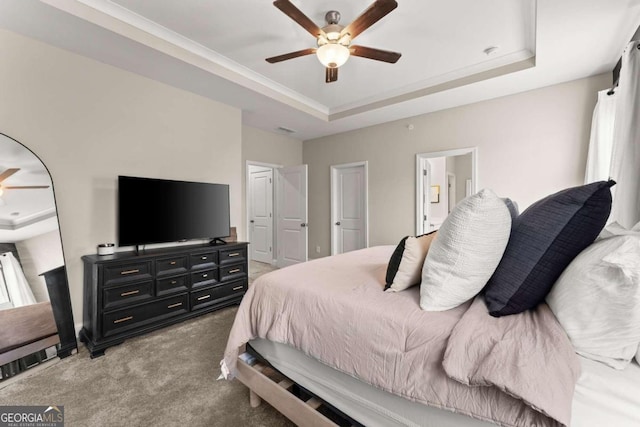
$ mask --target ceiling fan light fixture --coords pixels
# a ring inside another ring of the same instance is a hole
[[[345,64],[349,58],[350,52],[348,48],[338,43],[328,43],[318,47],[316,54],[318,59],[325,67],[332,68],[337,68]]]

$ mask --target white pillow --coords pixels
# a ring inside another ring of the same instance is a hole
[[[489,189],[484,189],[479,192],[462,200],[453,210],[439,229],[437,238],[431,245],[423,266],[420,305],[423,310],[432,311],[441,311],[453,308],[474,297],[484,287],[499,263],[507,245],[511,229],[512,217],[506,202]]]
[[[404,242],[404,249],[401,260],[392,282],[387,288],[385,292],[397,292],[402,291],[416,285],[420,284],[421,280],[421,274],[424,261],[430,247],[438,232],[433,232],[418,237],[408,236]]]
[[[640,236],[627,235],[607,238],[598,241],[589,246],[576,257],[562,274],[547,297],[547,302],[571,340],[577,353],[587,358],[602,362],[616,369],[624,369],[636,354],[640,340]]]

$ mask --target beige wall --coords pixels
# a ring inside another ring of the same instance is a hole
[[[118,175],[126,175],[223,183],[231,185],[231,222],[239,227],[239,235],[245,235],[241,220],[242,210],[241,111],[210,100],[6,31],[0,31],[0,131],[18,140],[36,153],[50,170],[54,185],[76,325],[82,321],[82,255],[96,252],[96,243],[116,241],[116,188]]]
[[[242,154],[243,168],[247,161],[251,161],[274,164],[285,166],[292,166],[302,164],[303,152],[302,141],[290,136],[269,132],[247,126],[242,126]]]
[[[44,278],[41,274],[65,264],[64,261],[59,230],[56,230],[15,243],[20,259],[24,274],[33,292],[37,302],[49,301],[49,297]]]
[[[415,155],[419,153],[478,146],[478,188],[490,187],[500,195],[516,200],[522,210],[541,197],[566,187],[581,184],[583,180],[592,112],[597,98],[597,92],[611,85],[611,77],[610,73],[514,95],[406,119],[304,142],[303,159],[309,166],[309,251],[311,258],[330,254],[330,214],[329,171],[330,165],[369,160],[369,223],[370,245],[395,244],[404,236],[415,232]],[[413,131],[406,128],[409,123],[414,125]],[[321,249],[319,255],[314,249],[319,245]]]

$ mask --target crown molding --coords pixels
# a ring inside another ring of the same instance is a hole
[[[265,77],[198,43],[139,15],[121,6],[106,0],[39,0],[42,2],[79,18],[178,59],[251,90],[323,120],[328,120],[329,109],[324,105]]]

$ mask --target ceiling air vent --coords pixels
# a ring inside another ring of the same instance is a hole
[[[295,131],[291,129],[280,126],[276,129],[278,130],[287,133],[292,134],[290,133],[295,133]]]

